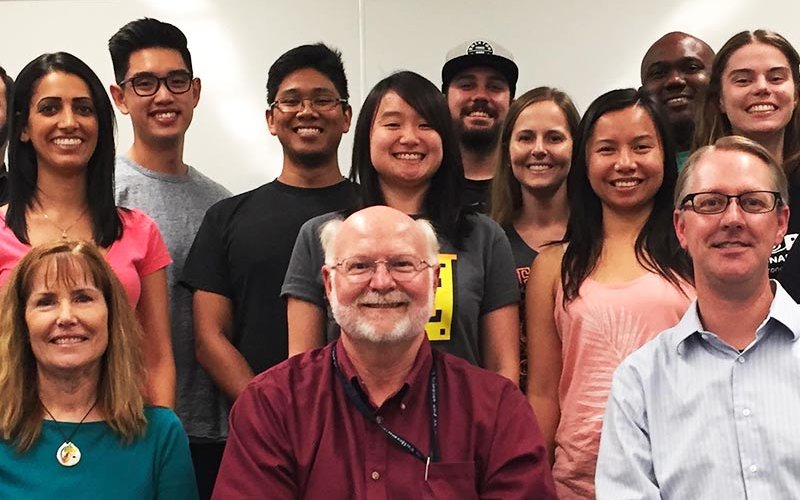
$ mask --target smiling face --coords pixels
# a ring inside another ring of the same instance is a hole
[[[431,315],[436,282],[434,269],[428,268],[424,269],[407,281],[397,282],[381,263],[368,281],[355,282],[338,269],[334,269],[327,265],[323,268],[323,278],[334,317],[342,329],[342,334],[353,340],[376,343],[412,340],[423,335],[425,325]],[[343,222],[333,244],[333,256],[335,261],[357,256],[380,260],[402,255],[409,255],[424,260],[430,260],[425,238],[412,219],[399,211],[383,206],[375,206],[358,212]]]
[[[97,146],[98,134],[98,123],[94,103],[88,85],[77,75],[54,71],[46,74],[35,84],[30,103],[30,109],[27,123],[19,136],[22,141],[31,143],[36,153],[38,169],[85,169]]]
[[[110,91],[118,108],[122,113],[130,115],[134,132],[135,140],[148,144],[171,144],[182,140],[192,120],[193,112],[199,101],[201,87],[199,79],[194,79],[189,91],[179,94],[172,93],[162,80],[156,94],[144,97],[137,95],[131,83],[127,83],[121,87],[112,84]],[[151,75],[160,78],[177,71],[189,71],[180,53],[174,49],[155,47],[138,50],[130,54],[128,71],[125,76],[126,81],[137,76]]]
[[[440,136],[421,115],[395,92],[389,91],[382,98],[375,114],[370,132],[370,159],[378,174],[381,186],[426,190],[432,177],[441,164],[443,157],[442,141]]]
[[[693,125],[695,108],[709,84],[709,73],[714,55],[709,47],[694,37],[681,33],[673,33],[662,38],[652,46],[642,61],[641,80],[645,89],[657,98],[671,126]]]
[[[293,112],[284,112],[278,108],[268,109],[266,113],[267,122],[270,132],[277,137],[283,147],[284,153],[297,167],[314,167],[326,164],[336,157],[342,135],[349,130],[352,113],[349,106],[337,105],[333,109],[321,111],[314,109],[309,102],[304,100],[302,110]],[[309,99],[316,97],[325,97],[336,99],[341,97],[330,79],[320,72],[311,68],[303,68],[288,74],[279,85],[275,96],[278,101],[288,98]]]
[[[532,103],[520,113],[513,127],[509,143],[509,154],[513,174],[523,188],[535,192],[554,192],[563,185],[570,168],[573,142],[566,116],[563,111],[555,102],[548,100]]]
[[[608,112],[597,119],[586,147],[588,174],[590,185],[601,201],[604,208],[622,212],[651,211],[653,199],[662,183],[664,174],[664,157],[662,145],[653,120],[643,107],[633,106],[620,110]]]
[[[446,96],[456,131],[461,143],[466,147],[477,149],[493,147],[498,142],[502,125],[508,111],[511,101],[510,88],[504,76],[495,69],[487,67],[472,67],[464,70],[453,78],[447,90]]]
[[[75,258],[58,262],[52,257],[45,260],[33,273],[30,285],[30,292],[25,304],[25,319],[28,329],[31,347],[40,373],[67,375],[77,370],[81,371],[99,369],[100,361],[108,346],[108,311],[104,295],[96,286],[82,264]]]
[[[794,82],[787,58],[778,48],[768,44],[757,42],[742,46],[731,55],[722,73],[720,107],[730,122],[733,133],[758,141],[770,138],[777,134],[782,135],[797,105],[796,82]]]
[[[722,214],[698,214],[690,209],[676,210],[674,214],[674,223],[679,242],[693,259],[695,278],[698,284],[726,287],[732,284],[755,280],[768,280],[768,261],[773,246],[781,242],[787,229],[788,209],[785,205],[780,205],[773,211],[761,214],[744,213],[736,201],[731,201]],[[710,191],[730,195],[736,195],[751,191],[777,191],[767,164],[755,156],[741,151],[715,150],[699,158],[686,189],[688,193],[706,192]]]

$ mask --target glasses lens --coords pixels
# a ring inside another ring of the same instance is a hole
[[[192,82],[192,76],[187,72],[175,72],[169,74],[166,78],[166,82],[169,90],[174,93],[183,93],[189,90]]]
[[[776,198],[774,194],[770,192],[751,192],[749,193],[744,193],[739,196],[739,202],[741,209],[747,212],[756,214],[769,212],[774,209],[776,202]]]
[[[723,212],[727,206],[728,200],[726,196],[716,193],[699,193],[694,196],[692,203],[693,208],[696,212],[704,214],[714,214]]]
[[[327,111],[332,109],[338,104],[338,100],[332,97],[324,96],[319,96],[321,97],[316,97],[311,100],[312,106],[316,109],[322,111]]]
[[[155,76],[149,75],[142,75],[131,79],[131,83],[136,93],[142,96],[146,96],[154,94],[157,90],[159,85],[159,80]]]
[[[360,276],[367,276],[372,274],[376,265],[374,260],[372,259],[361,257],[354,257],[343,260],[341,264],[342,269],[346,275],[355,277]]]

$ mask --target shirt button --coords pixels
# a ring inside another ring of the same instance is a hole
[[[384,420],[385,419],[381,416],[380,415],[376,416],[376,421],[378,424],[382,424]]]
[[[746,417],[751,415],[751,410],[747,408],[745,408],[744,410],[743,408],[742,414]]]
[[[375,471],[374,470],[371,474],[371,478],[376,481],[380,479],[380,475],[379,472]],[[752,467],[754,467],[753,465]]]
[[[758,472],[758,466],[754,464],[749,467],[749,471],[754,474]]]
[[[738,359],[739,364],[740,363],[744,363],[745,362],[745,358],[744,356],[740,356]]]

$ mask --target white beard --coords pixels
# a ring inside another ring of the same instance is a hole
[[[374,343],[397,343],[413,339],[424,331],[425,326],[429,319],[433,308],[434,295],[432,291],[428,293],[425,306],[416,306],[407,294],[398,290],[383,294],[372,291],[366,292],[360,296],[349,305],[344,305],[339,302],[334,281],[331,281],[330,305],[335,320],[346,334],[355,340],[363,340]],[[378,303],[383,302],[409,301],[408,313],[399,318],[388,331],[381,331],[367,318],[361,315],[359,309],[359,303]]]

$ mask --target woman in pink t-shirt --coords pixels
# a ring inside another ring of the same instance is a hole
[[[567,180],[570,214],[564,244],[547,248],[536,258],[531,270],[526,297],[526,327],[529,339],[529,362],[528,395],[548,444],[558,493],[561,499],[594,498],[594,474],[603,415],[614,369],[630,353],[664,329],[674,326],[688,307],[692,294],[689,262],[678,243],[672,225],[672,195],[677,176],[674,151],[653,101],[634,89],[610,91],[594,101],[583,116],[576,138],[572,167]]]
[[[84,240],[93,242],[99,247],[123,284],[147,337],[143,347],[147,378],[142,383],[149,404],[174,407],[175,371],[169,332],[165,267],[170,263],[170,257],[155,223],[144,213],[115,207],[113,189],[115,149],[113,108],[101,82],[93,71],[79,59],[66,52],[40,55],[22,69],[14,86],[10,122],[9,165],[9,203],[0,209],[0,283],[4,283],[14,266],[32,247],[57,240]]]

